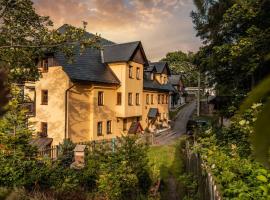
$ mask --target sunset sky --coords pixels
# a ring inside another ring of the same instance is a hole
[[[50,16],[56,27],[66,23],[82,27],[82,21],[88,22],[87,31],[100,34],[103,37],[117,43],[127,42],[141,40],[149,60],[156,61],[165,56],[167,52],[179,50],[186,51],[197,51],[201,43],[199,39],[195,37],[195,31],[190,16],[190,12],[194,9],[193,0],[33,0],[38,13],[42,15]]]

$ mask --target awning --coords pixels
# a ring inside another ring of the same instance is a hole
[[[156,118],[158,115],[158,109],[156,108],[150,108],[147,116],[149,117],[147,118]]]
[[[129,134],[134,134],[139,133],[143,131],[143,129],[140,123],[138,122],[133,122],[130,127],[128,133]]]
[[[53,140],[52,138],[47,138],[43,137],[45,138],[38,138],[32,139],[29,143],[34,146],[38,147],[38,149],[43,149],[51,145],[51,144]]]

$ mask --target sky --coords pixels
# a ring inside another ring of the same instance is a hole
[[[193,4],[193,0],[33,0],[36,11],[41,15],[50,16],[56,28],[66,23],[82,28],[82,21],[88,22],[87,31],[95,34],[96,33],[107,39],[117,43],[121,43],[141,40],[147,56],[151,61],[157,61],[164,57],[169,52],[180,50],[186,52],[191,51],[196,52],[202,44],[199,39],[195,37],[196,33],[193,27],[192,20],[190,16],[190,12],[195,9]]]

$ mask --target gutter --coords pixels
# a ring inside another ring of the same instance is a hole
[[[67,128],[68,122],[67,124],[68,116],[68,112],[67,114],[68,108],[68,93],[75,85],[74,83],[72,86],[67,89],[66,88],[65,95],[65,137],[63,138],[67,139],[68,137]]]

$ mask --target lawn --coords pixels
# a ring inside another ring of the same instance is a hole
[[[174,144],[162,146],[154,146],[150,147],[148,154],[152,171],[156,171],[155,172],[159,171],[160,177],[162,179],[166,179],[170,175],[177,177],[181,174],[183,166],[183,156],[181,150],[181,144],[184,139],[185,138],[181,138],[177,140]]]

